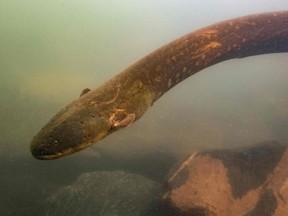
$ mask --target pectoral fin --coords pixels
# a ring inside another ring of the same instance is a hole
[[[118,121],[114,122],[113,127],[115,129],[125,128],[129,126],[134,122],[136,116],[133,112],[133,114],[128,114],[127,117],[126,117],[120,121]]]
[[[85,88],[85,90],[84,88],[80,94],[79,98],[86,94],[87,93],[91,91],[91,89],[87,88]]]

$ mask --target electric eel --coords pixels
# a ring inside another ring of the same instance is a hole
[[[94,90],[84,89],[79,98],[64,107],[33,137],[30,148],[33,156],[38,159],[46,160],[59,158],[77,152],[90,146],[115,131],[127,127],[143,116],[146,110],[165,93],[183,80],[201,70],[220,62],[231,59],[271,53],[280,53],[288,51],[288,11],[257,14],[228,20],[208,26],[190,33],[163,46],[140,60]]]

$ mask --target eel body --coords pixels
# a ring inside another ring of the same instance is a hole
[[[203,69],[220,62],[231,59],[271,53],[280,53],[288,51],[288,11],[257,14],[224,21],[190,33],[162,47],[143,58],[99,87],[93,90],[87,89],[83,90],[80,97],[62,109],[33,137],[30,148],[33,156],[38,159],[55,159],[78,151],[90,146],[113,132],[130,125],[141,117],[151,105],[170,89],[188,77]]]

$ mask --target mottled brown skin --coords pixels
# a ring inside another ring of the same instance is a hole
[[[33,139],[31,145],[31,152],[36,159],[55,159],[81,150],[95,143],[111,133],[130,124],[139,119],[154,102],[170,89],[188,77],[203,69],[220,62],[231,59],[270,53],[288,52],[288,11],[286,12],[279,12],[258,14],[234,19],[215,24],[191,33],[172,42],[160,48],[142,59],[96,89],[82,93],[81,97],[65,107],[48,122]]]

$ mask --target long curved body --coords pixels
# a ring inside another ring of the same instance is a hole
[[[248,56],[272,53],[288,52],[288,11],[282,12],[266,13],[247,16],[221,22],[193,32],[174,41],[160,48],[142,59],[99,87],[91,91],[85,89],[79,98],[59,111],[38,133],[33,139],[31,145],[31,152],[36,159],[55,159],[81,150],[95,143],[111,133],[121,128],[125,128],[140,118],[152,104],[170,89],[188,77],[203,69],[220,62],[235,58],[243,58]]]

